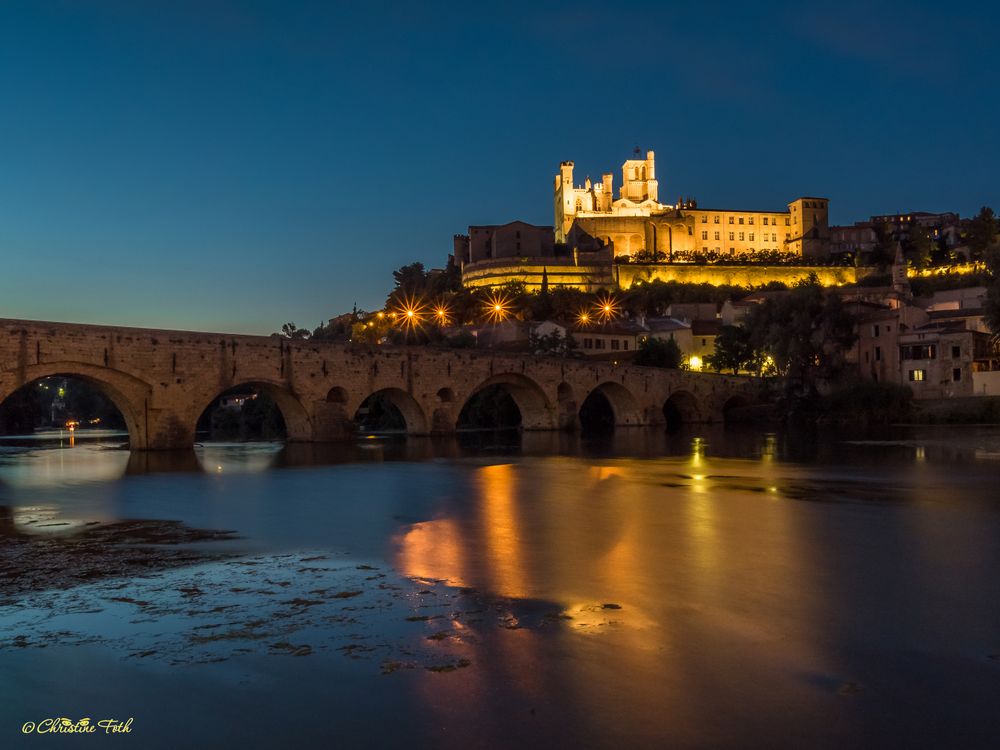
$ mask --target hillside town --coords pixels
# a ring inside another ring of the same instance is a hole
[[[846,383],[873,383],[906,388],[916,401],[1000,395],[1000,358],[997,343],[996,247],[1000,228],[991,208],[965,218],[956,213],[915,211],[873,216],[846,226],[829,226],[829,200],[803,196],[790,202],[785,212],[701,208],[694,198],[678,198],[674,204],[660,203],[654,151],[624,162],[617,199],[612,174],[574,186],[573,162],[562,162],[554,182],[554,226],[539,226],[516,220],[502,224],[471,227],[456,237],[445,268],[428,270],[417,262],[395,271],[395,284],[383,310],[345,313],[311,332],[288,323],[280,336],[351,340],[359,344],[414,344],[480,348],[698,370],[784,377],[822,390]]]

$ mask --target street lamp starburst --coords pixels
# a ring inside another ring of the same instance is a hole
[[[611,295],[606,295],[597,299],[594,312],[596,317],[603,322],[608,322],[616,319],[620,312],[620,306],[617,300]]]
[[[389,315],[395,322],[407,331],[414,330],[421,327],[426,316],[426,309],[422,301],[416,297],[405,297],[399,301],[398,307]]]
[[[493,292],[487,298],[484,304],[484,310],[487,320],[493,323],[501,322],[507,319],[511,314],[511,303],[509,298],[499,292]]]
[[[443,327],[449,325],[452,320],[451,310],[443,302],[436,305],[433,310],[433,321],[439,326]]]

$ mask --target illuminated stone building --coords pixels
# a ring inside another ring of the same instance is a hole
[[[612,173],[604,174],[600,183],[592,183],[589,178],[580,187],[573,183],[574,162],[563,161],[554,182],[555,242],[592,250],[595,239],[600,245],[613,248],[614,257],[642,254],[670,261],[690,260],[697,256],[752,259],[778,255],[790,255],[808,258],[826,256],[829,251],[828,199],[815,197],[800,197],[788,204],[787,211],[768,211],[700,208],[695,201],[679,199],[675,205],[659,203],[654,151],[648,151],[645,159],[628,159],[622,166],[622,185],[615,199]]]
[[[455,236],[455,258],[462,263],[463,283],[469,286],[494,286],[513,281],[523,282],[529,291],[537,291],[545,284],[591,290],[631,285],[637,278],[716,283],[765,283],[774,279],[792,283],[814,272],[814,267],[788,265],[789,258],[814,259],[830,253],[829,207],[827,198],[801,197],[789,203],[784,211],[772,211],[701,208],[694,200],[678,199],[674,205],[662,203],[653,150],[641,158],[626,159],[621,168],[622,184],[616,190],[614,174],[606,172],[596,184],[587,178],[581,186],[574,183],[574,162],[562,161],[554,180],[554,225],[551,229],[518,222],[495,226],[469,227],[469,234]],[[818,269],[822,283],[845,283],[848,269]],[[686,271],[698,271],[699,278],[686,278]],[[764,266],[779,261],[782,265]]]

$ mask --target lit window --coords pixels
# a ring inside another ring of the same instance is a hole
[[[920,382],[925,380],[926,371],[922,369],[909,370],[909,380],[912,382]]]

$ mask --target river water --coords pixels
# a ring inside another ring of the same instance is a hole
[[[48,718],[132,720],[129,743],[136,747],[483,747],[997,747],[1000,729],[1000,428],[899,428],[878,435],[783,434],[716,428],[677,433],[637,430],[598,440],[558,435],[482,436],[473,442],[362,439],[350,445],[207,444],[186,455],[128,454],[114,434],[0,442],[0,746],[53,746],[54,737],[22,733],[22,725]],[[95,746],[110,742],[101,731],[57,742]]]

